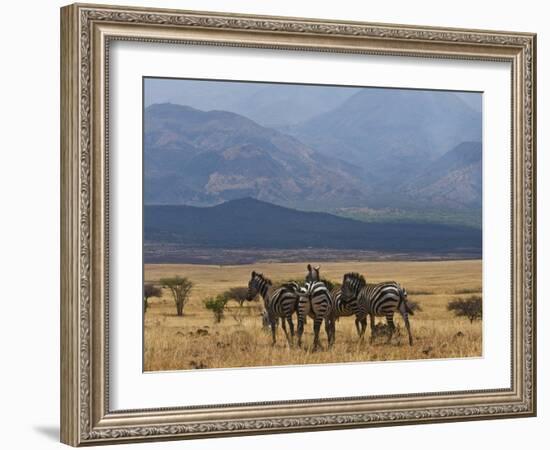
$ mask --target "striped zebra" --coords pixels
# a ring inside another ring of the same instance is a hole
[[[334,288],[331,293],[331,296],[333,300],[333,308],[332,321],[335,322],[341,317],[347,317],[355,315],[356,316],[355,323],[356,328],[359,338],[363,338],[366,328],[366,318],[356,314],[358,310],[357,306],[355,304],[355,299],[348,300],[343,296],[341,288]],[[370,315],[371,319],[371,326],[374,326],[374,316]]]
[[[248,284],[247,300],[251,302],[259,293],[264,302],[265,313],[263,317],[267,320],[271,329],[272,337],[272,345],[276,344],[276,334],[278,319],[281,318],[281,324],[289,345],[292,346],[294,338],[294,324],[292,318],[293,313],[296,312],[299,297],[297,293],[298,286],[296,283],[288,284],[273,290],[272,282],[261,273],[252,271],[250,280]],[[286,327],[286,321],[290,329],[290,336]]]
[[[313,352],[320,347],[319,333],[323,321],[325,321],[325,329],[327,336],[329,347],[334,343],[334,323],[332,319],[332,313],[333,305],[332,298],[328,289],[324,283],[319,281],[306,282],[305,287],[300,288],[299,292],[298,311],[298,345],[301,346],[305,320],[307,316],[311,317],[314,322],[313,328],[314,332]]]
[[[363,321],[365,328],[367,314],[371,315],[371,342],[373,338],[374,324],[374,316],[385,316],[390,330],[387,342],[390,342],[395,330],[395,325],[393,321],[394,313],[398,311],[402,316],[408,333],[409,340],[409,344],[413,345],[413,340],[408,316],[413,314],[413,312],[407,303],[407,295],[406,290],[397,283],[392,281],[374,284],[366,282],[364,277],[357,273],[348,273],[344,275],[342,287],[342,293],[344,300],[350,302],[350,306],[355,310],[356,317]]]
[[[330,321],[332,341],[331,344],[333,344],[335,340],[335,322],[341,317],[346,317],[354,315],[355,313],[350,303],[345,301],[342,295],[341,288],[335,288],[329,293],[332,301],[332,310],[330,316]],[[308,263],[307,268],[306,282],[321,281],[320,270],[320,266],[313,267]],[[366,326],[366,320],[363,329],[360,328],[361,322],[357,318],[355,322],[358,334],[361,338],[364,333]]]

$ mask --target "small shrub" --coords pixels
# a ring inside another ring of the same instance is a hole
[[[143,292],[144,302],[144,313],[147,312],[148,306],[149,306],[148,301],[149,298],[154,297],[160,298],[162,294],[162,293],[161,289],[157,287],[152,284],[146,284],[145,283]]]
[[[248,287],[234,287],[227,290],[221,294],[226,300],[233,300],[237,302],[242,306],[242,305],[246,299],[248,292]]]
[[[212,311],[216,323],[220,323],[224,317],[224,313],[226,305],[228,300],[222,295],[215,296],[217,297],[210,298],[204,301],[205,308]]]
[[[482,320],[482,298],[479,296],[471,296],[467,298],[460,298],[450,301],[447,306],[448,310],[453,312],[458,317],[467,317],[472,324],[474,320]]]

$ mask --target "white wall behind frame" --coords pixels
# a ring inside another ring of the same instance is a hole
[[[59,416],[59,126],[59,7],[70,2],[58,0],[29,0],[23,3],[7,2],[2,10],[5,19],[0,31],[4,64],[0,73],[2,99],[0,110],[3,125],[0,142],[2,217],[0,238],[2,279],[11,288],[2,300],[0,335],[3,353],[0,392],[3,406],[0,415],[6,431],[2,436],[2,446],[11,449],[66,449],[58,442]],[[439,450],[463,450],[470,447],[509,450],[544,447],[550,426],[548,377],[550,333],[544,319],[550,312],[546,274],[550,273],[550,233],[550,210],[547,202],[541,201],[538,209],[539,315],[539,406],[538,418],[455,423],[279,435],[272,435],[179,442],[165,442],[116,446],[117,449],[185,449],[189,450],[328,449],[357,445],[372,448]],[[550,160],[548,132],[544,125],[550,121],[550,92],[545,81],[550,78],[550,39],[547,4],[540,1],[464,0],[457,2],[392,0],[383,2],[282,0],[118,0],[114,3],[147,7],[151,6],[353,20],[526,31],[538,32],[538,146],[539,199],[550,191]],[[40,298],[30,298],[22,293],[31,274],[36,287],[40,286]]]

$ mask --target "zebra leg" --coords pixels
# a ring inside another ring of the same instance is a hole
[[[285,318],[283,317],[281,320],[281,322],[282,328],[285,334],[286,339],[290,346],[290,337],[288,332],[286,326]]]
[[[334,342],[334,338],[332,330],[332,322],[329,318],[325,318],[325,331],[327,335],[327,337],[328,347],[332,347],[332,346]]]
[[[364,338],[364,335],[366,331],[367,325],[367,321],[366,317],[364,318],[362,318],[360,322],[361,324],[361,340],[365,339]]]
[[[320,345],[319,338],[319,334],[323,319],[322,317],[315,317],[314,322],[314,336],[313,351],[316,351]]]
[[[388,334],[388,338],[386,343],[389,344],[391,341],[391,339],[395,330],[395,325],[393,321],[393,314],[389,315],[386,316],[386,317],[389,330]]]
[[[413,344],[413,340],[411,331],[410,326],[408,314],[405,310],[405,312],[401,312],[408,334],[409,340],[409,345],[412,346]]]
[[[360,326],[360,321],[357,317],[355,320],[355,324],[358,336],[360,339],[362,336],[362,334]]]
[[[299,315],[298,320],[297,332],[298,342],[298,347],[301,347],[302,345],[302,339],[304,328],[304,320],[303,316]]]
[[[276,336],[277,320],[271,320],[270,323],[272,335],[272,346],[275,346],[276,342]]]
[[[371,331],[371,335],[370,342],[372,343],[374,340],[375,322],[375,318],[373,313],[369,314],[370,323]]]
[[[294,340],[295,330],[293,321],[291,316],[290,315],[287,319],[290,330],[290,335],[291,339],[290,343],[292,347],[294,344]]]

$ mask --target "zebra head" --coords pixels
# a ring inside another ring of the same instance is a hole
[[[343,278],[342,289],[342,295],[344,299],[351,299],[357,297],[360,291],[366,284],[365,278],[359,273],[351,272],[353,273],[346,273]]]
[[[263,274],[252,271],[251,273],[251,277],[248,284],[248,289],[246,299],[247,301],[251,301],[259,294],[265,296],[268,288],[271,284],[271,281],[269,279],[265,278]]]
[[[318,266],[312,267],[311,264],[308,264],[307,267],[308,272],[306,276],[305,281],[308,282],[320,281],[320,266]]]

